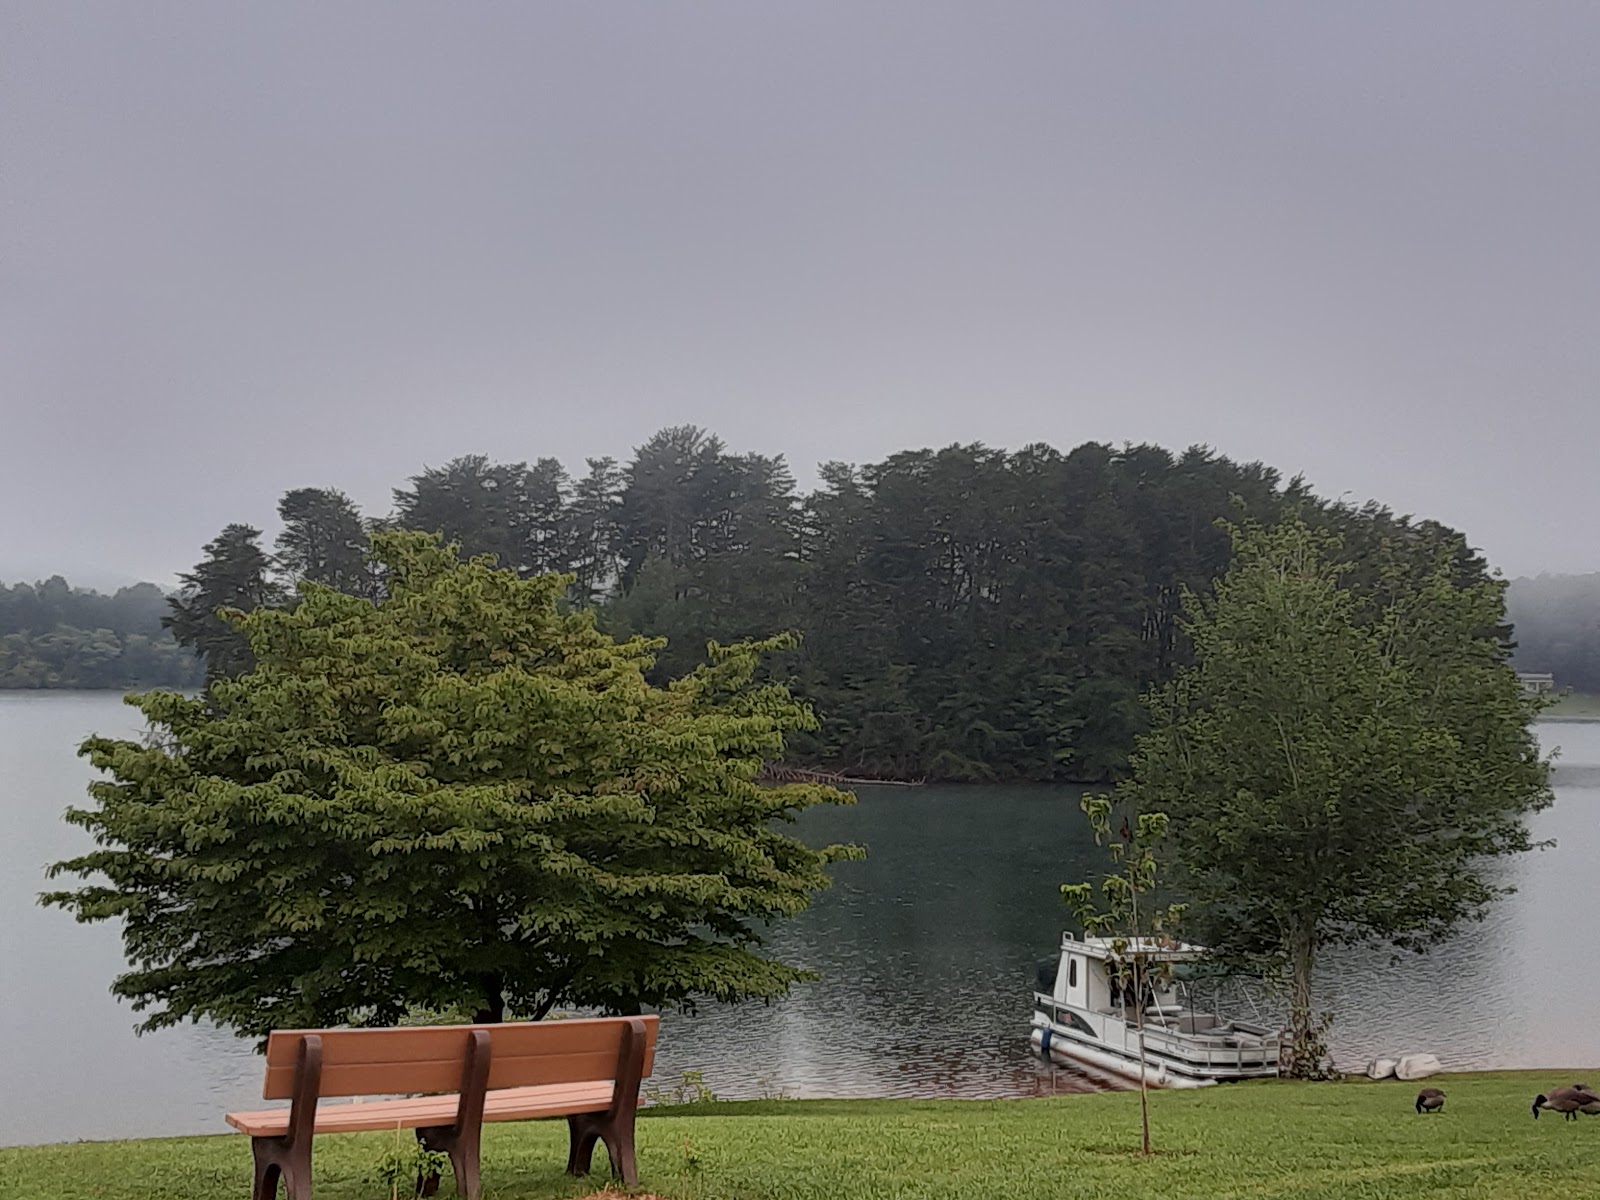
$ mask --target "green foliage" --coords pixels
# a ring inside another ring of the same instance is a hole
[[[1158,905],[1159,864],[1156,853],[1168,830],[1168,817],[1162,813],[1137,813],[1124,817],[1119,828],[1113,828],[1113,801],[1106,795],[1085,795],[1080,803],[1098,844],[1106,846],[1114,868],[1095,883],[1063,884],[1060,892],[1088,935],[1111,938],[1112,956],[1107,963],[1113,982],[1125,982],[1135,1000],[1132,1014],[1139,1035],[1142,1153],[1152,1153],[1144,1057],[1144,1012],[1147,987],[1167,972],[1167,965],[1151,955],[1151,947],[1172,944],[1171,934],[1181,920],[1185,906],[1177,904]]]
[[[192,572],[181,576],[183,586],[177,596],[167,598],[171,612],[162,622],[179,644],[193,651],[204,660],[206,680],[211,683],[234,677],[249,669],[252,659],[247,637],[226,615],[231,612],[245,613],[279,603],[285,597],[282,588],[269,577],[271,561],[259,545],[260,530],[236,522],[225,527],[216,539],[206,545],[205,556]]]
[[[1487,566],[1450,529],[1397,517],[1381,507],[1323,503],[1261,463],[1237,463],[1199,446],[1175,454],[1156,446],[1085,444],[1065,454],[1041,443],[1010,452],[975,444],[901,452],[875,464],[823,463],[817,490],[801,495],[783,457],[734,452],[699,426],[675,426],[654,433],[624,463],[594,458],[576,481],[554,459],[506,463],[473,454],[424,470],[395,492],[389,526],[443,534],[468,556],[486,553],[524,578],[552,570],[573,575],[564,602],[597,609],[602,630],[667,640],[647,675],[658,686],[693,669],[708,642],[732,643],[794,630],[801,644],[764,660],[763,677],[783,680],[820,715],[817,729],[796,731],[785,748],[792,764],[895,779],[1105,781],[1124,775],[1133,739],[1147,727],[1139,696],[1193,660],[1181,617],[1186,591],[1206,597],[1233,557],[1220,519],[1239,514],[1270,525],[1289,509],[1344,539],[1358,589],[1375,596],[1381,564],[1415,587],[1445,554],[1460,586],[1488,580]],[[284,494],[277,562],[289,582],[307,579],[370,598],[381,590],[361,559],[362,519],[346,497],[332,490],[300,489]],[[213,679],[247,668],[241,642],[212,617],[217,604],[248,610],[255,602],[211,588],[192,608],[185,645],[207,640]],[[76,629],[110,628],[102,621],[71,621]]]
[[[1157,905],[1159,866],[1156,851],[1168,833],[1169,821],[1165,813],[1140,813],[1124,818],[1119,828],[1113,828],[1114,805],[1110,796],[1088,794],[1079,801],[1098,845],[1105,846],[1115,868],[1101,877],[1098,883],[1064,884],[1061,893],[1088,936],[1110,937],[1117,953],[1133,960],[1143,956],[1127,953],[1134,942],[1145,940],[1170,940],[1186,908],[1181,904]]]
[[[587,458],[588,473],[576,483],[568,509],[568,519],[571,536],[570,554],[563,568],[574,575],[572,593],[577,602],[586,605],[596,604],[607,595],[618,574],[621,539],[620,510],[624,474],[612,458]]]
[[[28,689],[193,688],[201,682],[202,672],[197,660],[166,637],[154,638],[138,634],[120,634],[105,628],[86,630],[60,625],[43,635],[8,634],[0,638],[0,689]]]
[[[627,470],[617,512],[620,559],[618,595],[606,605],[610,627],[668,637],[668,649],[657,670],[665,677],[687,668],[698,648],[710,640],[741,640],[774,630],[800,628],[797,589],[806,569],[801,559],[800,514],[792,476],[781,457],[728,454],[720,440],[693,426],[665,428],[639,447]]]
[[[1360,1081],[1327,1086],[1271,1081],[1189,1091],[1155,1091],[1148,1098],[1164,1133],[1161,1148],[1148,1158],[1128,1153],[1123,1135],[1138,1100],[1127,1093],[1006,1101],[800,1101],[721,1104],[692,1115],[645,1109],[637,1134],[639,1168],[647,1191],[682,1200],[972,1200],[1098,1200],[1112,1195],[1210,1200],[1269,1197],[1299,1200],[1482,1200],[1486,1197],[1585,1196],[1593,1192],[1595,1122],[1531,1121],[1527,1107],[1534,1093],[1580,1076],[1565,1070],[1447,1077],[1448,1106],[1444,1117],[1418,1117],[1411,1111],[1417,1085]],[[0,1149],[0,1195],[16,1200],[231,1200],[249,1188],[249,1154],[238,1134],[207,1137]],[[565,1177],[566,1125],[563,1121],[492,1124],[484,1129],[482,1157],[486,1194],[498,1200],[572,1200],[595,1193],[602,1179]],[[372,1200],[371,1163],[390,1133],[318,1137],[314,1194],[321,1200]]]
[[[530,468],[525,462],[497,464],[482,455],[469,455],[453,459],[442,468],[429,468],[411,479],[409,488],[395,490],[395,523],[404,528],[435,533],[459,547],[463,556],[493,555],[500,566],[525,577],[568,568],[574,539],[567,510],[570,479],[557,459],[540,459]]]
[[[38,584],[0,585],[0,688],[38,689],[63,688],[195,687],[202,676],[194,657],[179,648],[163,630],[162,617],[168,612],[167,597],[149,582],[119,589],[113,596],[72,587],[58,575]]]
[[[382,1153],[373,1169],[374,1178],[388,1190],[391,1200],[397,1200],[402,1195],[421,1196],[427,1182],[443,1175],[450,1167],[449,1155],[445,1152],[428,1149],[417,1140],[397,1128],[393,1142]]]
[[[679,1080],[674,1084],[666,1086],[649,1080],[641,1090],[641,1097],[651,1105],[679,1106],[714,1103],[718,1101],[717,1093],[706,1084],[703,1071],[695,1069],[681,1071]]]
[[[0,634],[43,634],[62,625],[84,629],[107,628],[121,635],[135,634],[153,637],[162,634],[162,619],[168,612],[166,595],[152,583],[139,583],[108,596],[92,590],[72,588],[64,578],[57,576],[32,585],[19,583],[8,588],[0,584]]]
[[[1275,474],[1194,450],[1177,457],[1147,445],[1117,450],[1089,443],[1065,455],[1040,444],[1010,454],[978,445],[903,453],[862,469],[833,463],[822,470],[823,487],[807,502],[808,564],[799,623],[805,638],[798,685],[823,715],[824,727],[802,750],[808,757],[861,774],[948,779],[1102,780],[1116,776],[1143,721],[1136,696],[1186,661],[1187,647],[1174,618],[1183,587],[1205,590],[1226,567],[1230,548],[1212,524],[1238,496],[1250,511],[1270,518],[1282,500]]]
[[[396,1022],[413,1009],[467,1008],[481,1020],[542,1016],[558,1005],[614,1011],[778,996],[807,973],[761,955],[763,924],[802,911],[848,847],[808,848],[780,828],[811,804],[849,802],[847,795],[810,784],[765,789],[754,782],[765,760],[782,755],[785,736],[814,722],[782,686],[755,681],[759,659],[782,641],[713,647],[709,662],[659,688],[644,678],[659,642],[615,641],[597,631],[590,613],[563,610],[564,576],[521,578],[412,532],[374,535],[375,555],[388,571],[385,597],[376,603],[306,584],[299,605],[226,616],[253,652],[254,668],[195,699],[155,692],[132,700],[161,735],[150,744],[91,737],[82,749],[105,778],[90,786],[96,805],[67,815],[94,834],[100,849],[53,868],[99,881],[45,898],[88,921],[120,919],[130,970],[113,985],[156,1028],[203,1016],[255,1036],[273,1028]]]
[[[1356,569],[1341,560],[1340,537],[1291,517],[1272,529],[1249,522],[1233,530],[1236,560],[1211,599],[1191,594],[1187,602],[1195,662],[1152,696],[1153,729],[1137,741],[1132,776],[1117,792],[1136,811],[1165,811],[1202,938],[1222,957],[1289,972],[1295,1072],[1309,1076],[1322,1071],[1319,1026],[1313,1015],[1312,970],[1320,947],[1374,942],[1419,951],[1448,937],[1510,890],[1495,873],[1493,860],[1531,848],[1526,817],[1551,803],[1547,768],[1528,725],[1538,706],[1520,693],[1502,639],[1503,583],[1463,577],[1458,556],[1444,550],[1421,572],[1413,555],[1381,544]]]
[[[376,598],[380,585],[369,559],[368,528],[358,509],[344,493],[333,489],[301,488],[286,492],[278,504],[278,514],[284,526],[276,540],[276,564],[292,584],[307,581],[322,584],[352,595]]]

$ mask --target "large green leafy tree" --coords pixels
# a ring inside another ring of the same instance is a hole
[[[236,625],[220,615],[224,609],[246,612],[281,602],[283,591],[270,577],[271,559],[259,545],[260,531],[246,524],[232,523],[205,547],[205,556],[191,572],[181,576],[182,586],[178,594],[169,598],[170,614],[162,620],[177,642],[203,658],[208,682],[233,677],[249,669],[252,659],[248,638]]]
[[[90,738],[83,750],[106,778],[90,786],[95,805],[68,813],[101,847],[54,869],[86,877],[85,886],[46,897],[88,921],[120,919],[130,970],[113,985],[156,1028],[204,1016],[253,1035],[276,1027],[393,1022],[415,1006],[537,1018],[561,1004],[613,1010],[778,996],[805,973],[762,954],[763,923],[802,911],[847,847],[809,848],[781,828],[807,806],[850,799],[821,786],[758,787],[762,761],[781,754],[785,736],[813,719],[783,688],[752,682],[764,643],[721,648],[691,674],[656,688],[644,676],[659,642],[616,642],[595,630],[591,614],[562,611],[568,576],[520,578],[414,532],[375,534],[375,554],[389,569],[387,593],[377,604],[308,584],[297,607],[228,615],[255,652],[251,672],[213,685],[206,700],[153,692],[134,699],[159,736],[140,742]]]
[[[1287,970],[1296,1074],[1317,1074],[1324,1052],[1314,1009],[1313,975],[1319,954],[1328,946],[1377,944],[1418,951],[1445,940],[1508,891],[1494,861],[1533,847],[1526,818],[1551,802],[1547,765],[1528,726],[1536,706],[1519,692],[1502,635],[1503,583],[1461,577],[1455,555],[1445,552],[1421,575],[1405,547],[1379,553],[1358,572],[1340,560],[1341,540],[1291,517],[1271,528],[1248,524],[1234,531],[1234,562],[1210,600],[1189,597],[1187,629],[1195,661],[1152,698],[1153,728],[1138,743],[1121,797],[1140,811],[1166,811],[1199,932],[1221,956]]]

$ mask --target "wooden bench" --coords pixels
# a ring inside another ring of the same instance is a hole
[[[291,1099],[290,1107],[226,1114],[227,1123],[251,1136],[254,1161],[253,1200],[274,1200],[281,1175],[290,1200],[309,1200],[311,1193],[311,1147],[313,1134],[411,1128],[425,1148],[448,1152],[460,1196],[479,1200],[479,1138],[483,1122],[567,1116],[570,1130],[569,1174],[584,1175],[589,1169],[596,1140],[604,1140],[613,1172],[629,1188],[637,1185],[633,1129],[641,1080],[651,1073],[659,1018],[650,1016],[462,1026],[271,1032],[267,1043],[264,1099]],[[398,1095],[409,1097],[318,1106],[318,1098]],[[437,1189],[437,1178],[428,1181],[426,1195]]]

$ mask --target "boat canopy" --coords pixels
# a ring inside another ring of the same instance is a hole
[[[1069,932],[1063,935],[1062,951],[1080,953],[1093,958],[1107,959],[1134,956],[1165,963],[1193,962],[1202,959],[1206,952],[1205,948],[1169,939],[1092,937],[1076,938]]]
[[[1167,968],[1165,974],[1172,979],[1186,981],[1215,980],[1236,978],[1259,979],[1262,973],[1209,958],[1207,947],[1164,939],[1147,938],[1125,939],[1098,937],[1075,938],[1070,932],[1063,935],[1062,950],[1109,962],[1119,956],[1116,947],[1119,941],[1125,943],[1123,953],[1129,955],[1141,955],[1149,961],[1163,963]]]

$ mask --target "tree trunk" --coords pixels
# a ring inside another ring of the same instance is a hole
[[[1291,1045],[1290,1076],[1297,1078],[1315,1078],[1319,1074],[1323,1048],[1314,1021],[1312,983],[1315,955],[1315,943],[1312,929],[1308,927],[1297,930],[1292,937],[1291,952],[1291,970],[1290,1023]]]
[[[1144,974],[1136,968],[1135,974],[1136,1016],[1136,1027],[1139,1052],[1141,1117],[1142,1131],[1142,1152],[1146,1157],[1152,1153],[1151,1144],[1147,1091],[1144,1021]]]
[[[482,980],[484,991],[485,1006],[474,1014],[473,1021],[476,1024],[502,1023],[504,1019],[505,1011],[505,1002],[503,992],[503,982],[498,975],[485,975]]]

